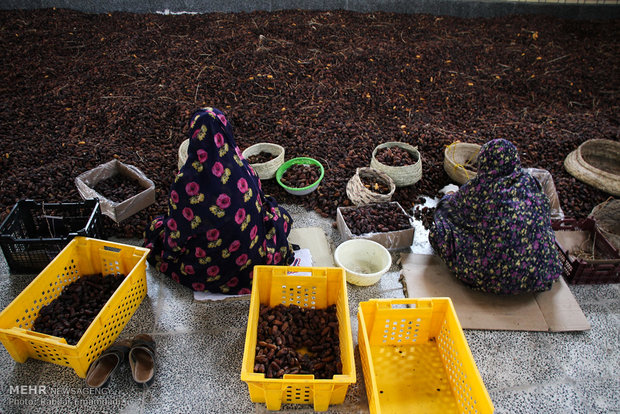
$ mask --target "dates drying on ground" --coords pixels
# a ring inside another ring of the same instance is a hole
[[[93,189],[103,196],[115,202],[122,202],[140,193],[145,190],[136,179],[122,174],[116,174],[116,175],[101,181],[96,184]]]
[[[263,151],[262,151],[257,154],[253,155],[252,155],[247,158],[249,163],[252,164],[257,164],[264,163],[276,158],[277,156],[273,154]]]
[[[398,231],[408,229],[412,227],[409,217],[396,204],[386,203],[363,206],[352,209],[345,209],[341,210],[342,215],[345,222],[354,235],[359,235],[367,233],[384,232]]]
[[[587,139],[603,138],[619,140],[617,77],[609,79],[609,67],[619,67],[618,20],[573,20],[545,15],[511,15],[491,19],[397,13],[353,13],[347,10],[291,10],[221,14],[216,26],[210,13],[169,17],[154,13],[113,13],[102,18],[74,10],[53,8],[33,10],[2,10],[0,66],[5,109],[1,111],[3,131],[11,131],[12,141],[4,137],[0,157],[3,174],[0,195],[0,222],[20,198],[61,202],[81,199],[72,177],[118,155],[119,160],[136,166],[155,182],[156,203],[119,223],[103,215],[104,233],[115,237],[140,239],[153,218],[167,212],[170,187],[175,178],[178,146],[186,137],[188,120],[198,105],[213,105],[223,110],[242,149],[258,143],[278,143],[290,155],[317,158],[329,170],[317,191],[302,198],[289,194],[274,180],[262,180],[263,189],[280,203],[293,204],[333,219],[339,206],[348,206],[346,183],[359,167],[368,165],[375,146],[396,141],[415,145],[424,159],[423,177],[413,186],[397,187],[392,197],[408,211],[418,194],[431,195],[452,181],[443,168],[445,147],[456,141],[480,144],[501,136],[517,146],[523,166],[547,169],[552,175],[566,217],[584,218],[610,195],[576,179],[562,167],[565,157]],[[205,26],[213,38],[234,38],[234,53],[220,53],[220,45],[203,43]],[[208,87],[196,66],[226,69],[209,71]],[[64,39],[43,49],[42,39]],[[257,47],[256,37],[257,25],[265,38]],[[33,98],[37,112],[50,114],[49,118],[33,115]],[[177,56],[200,56],[200,60],[181,59]],[[317,30],[306,31],[309,21]],[[65,39],[69,26],[71,43]]]
[[[294,164],[284,172],[281,178],[281,182],[285,185],[292,188],[303,188],[313,184],[320,178],[320,170],[317,165],[303,164]]]
[[[285,306],[281,304],[271,307],[261,304],[258,325],[254,372],[259,373],[264,373],[266,378],[282,378],[284,374],[312,374],[317,379],[330,379],[335,375],[342,374],[342,364],[340,356],[339,331],[339,324],[336,312],[336,306],[332,305],[324,309],[315,309],[303,308],[296,305]]]
[[[367,176],[363,174],[360,174],[360,180],[364,186],[366,188],[375,193],[384,195],[389,194],[391,190],[389,186],[386,182],[375,177]]]
[[[414,218],[422,222],[423,226],[426,230],[430,229],[433,223],[434,219],[435,207],[423,207],[417,206],[419,207],[414,208]]]
[[[396,167],[401,166],[405,166],[415,164],[418,160],[418,156],[409,152],[403,148],[397,147],[380,148],[375,155],[375,158],[380,162],[385,165]]]
[[[88,327],[125,278],[123,274],[103,276],[99,274],[80,277],[74,282],[64,287],[60,295],[47,305],[42,307],[33,325],[32,330],[48,335],[65,338],[68,344],[73,345],[77,344]]]

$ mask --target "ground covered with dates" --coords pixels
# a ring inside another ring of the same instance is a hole
[[[422,164],[422,179],[413,186],[397,189],[393,197],[409,212],[420,195],[433,195],[450,181],[443,169],[443,149],[454,141],[483,143],[493,138],[507,138],[519,147],[523,166],[548,169],[553,176],[563,210],[567,216],[583,217],[609,196],[573,178],[563,168],[563,159],[583,141],[595,138],[620,139],[618,92],[620,57],[620,20],[581,21],[542,16],[510,16],[484,19],[337,11],[292,11],[190,15],[130,14],[126,13],[88,14],[60,9],[0,11],[0,77],[0,218],[4,218],[18,199],[28,198],[45,201],[79,201],[74,177],[114,158],[140,168],[156,185],[156,204],[118,224],[104,217],[109,236],[140,237],[149,220],[166,210],[168,192],[176,171],[178,145],[186,138],[188,117],[200,105],[222,108],[232,125],[241,150],[259,142],[275,142],[285,147],[287,159],[309,155],[323,163],[326,175],[316,192],[300,197],[289,195],[273,180],[264,180],[263,188],[280,202],[297,203],[335,220],[336,208],[349,205],[345,188],[358,167],[369,166],[374,147],[388,141],[402,141],[419,148]]]

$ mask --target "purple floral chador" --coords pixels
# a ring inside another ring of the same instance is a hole
[[[553,282],[561,275],[562,269],[555,243],[555,236],[551,226],[549,202],[536,179],[522,169],[517,150],[513,144],[503,139],[495,139],[483,145],[479,154],[477,176],[465,183],[456,193],[444,196],[438,204],[429,236],[432,247],[454,273],[457,278],[474,289],[497,294],[514,294],[549,290]]]
[[[212,107],[195,111],[189,122],[189,141],[187,161],[177,174],[170,190],[167,215],[157,217],[145,231],[145,246],[151,249],[148,258],[150,263],[174,280],[196,291],[207,291],[230,294],[247,294],[251,288],[253,266],[258,264],[283,265],[292,261],[293,253],[287,239],[293,221],[284,209],[278,206],[275,200],[263,194],[259,178],[242,155],[234,140],[231,126],[222,112]]]

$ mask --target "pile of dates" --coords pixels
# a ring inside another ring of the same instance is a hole
[[[427,207],[425,206],[421,207],[419,206],[414,209],[414,218],[422,222],[423,226],[426,230],[429,230],[433,224],[434,219],[434,215],[436,208],[434,207]]]
[[[360,180],[364,187],[373,192],[384,195],[389,194],[391,190],[389,185],[384,180],[378,179],[375,177],[364,174],[360,174]]]
[[[73,345],[77,344],[81,337],[108,300],[124,280],[125,275],[121,274],[104,276],[98,274],[81,277],[64,288],[60,295],[47,305],[42,307],[33,324],[33,331],[53,336],[65,338],[68,344]]]
[[[292,188],[303,188],[313,184],[320,178],[320,170],[317,165],[309,164],[294,164],[284,172],[281,178],[281,182],[285,185]]]
[[[369,233],[398,231],[412,228],[410,217],[395,203],[380,203],[371,205],[361,206],[356,208],[342,209],[341,213],[345,222],[352,234],[357,235]]]
[[[309,374],[314,375],[315,379],[331,379],[335,375],[342,374],[342,364],[340,356],[339,331],[339,324],[336,311],[336,305],[332,305],[324,309],[303,308],[296,305],[285,306],[280,304],[274,307],[261,304],[258,325],[254,372],[259,373],[264,373],[266,378],[282,378],[284,374]]]
[[[400,147],[394,146],[396,147],[388,147],[379,149],[375,155],[375,158],[380,162],[385,165],[396,167],[410,165],[414,164],[418,162],[418,156]]]
[[[145,190],[137,180],[132,177],[127,176],[123,174],[116,174],[116,175],[101,181],[96,184],[93,189],[103,196],[115,202],[122,202],[140,193]]]
[[[263,151],[262,151],[257,154],[252,155],[247,158],[248,162],[251,164],[257,164],[264,163],[270,161],[275,158],[276,158],[276,155]]]

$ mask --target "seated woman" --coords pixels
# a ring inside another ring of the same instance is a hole
[[[477,176],[467,182],[455,193],[445,195],[440,201],[435,211],[434,222],[429,234],[430,243],[434,250],[444,261],[457,278],[473,289],[498,294],[514,294],[549,290],[553,282],[560,277],[562,269],[551,224],[549,203],[537,180],[522,169],[517,149],[508,140],[496,139],[483,145],[478,156]]]
[[[278,206],[275,200],[263,194],[259,178],[242,155],[234,140],[231,125],[220,110],[206,107],[195,112],[189,122],[189,134],[188,159],[177,174],[170,190],[167,214],[156,218],[145,231],[145,247],[151,249],[148,259],[156,268],[177,282],[197,291],[206,291],[229,294],[248,294],[251,289],[253,266],[262,264],[273,265],[286,265],[293,260],[293,251],[287,239],[292,225],[292,219],[284,209]]]

